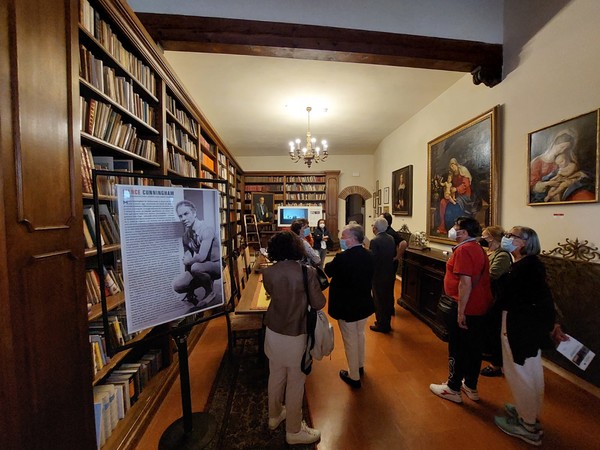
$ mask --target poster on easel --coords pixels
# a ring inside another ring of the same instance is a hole
[[[186,316],[224,305],[219,206],[219,191],[212,189],[194,189],[188,188],[128,185],[117,185],[117,194],[127,321],[130,333],[186,317]]]

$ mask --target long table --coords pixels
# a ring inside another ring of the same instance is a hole
[[[255,261],[252,270],[247,281],[245,289],[243,291],[239,302],[235,309],[235,314],[264,314],[268,307],[269,301],[266,295],[262,281],[262,276],[261,269],[267,263],[265,258],[261,254]]]

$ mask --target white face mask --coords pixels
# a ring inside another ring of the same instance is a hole
[[[456,241],[457,237],[457,231],[453,226],[448,232],[448,238],[453,241]]]
[[[319,228],[324,229],[325,228],[325,224],[324,223],[320,223],[322,224],[319,224]]]

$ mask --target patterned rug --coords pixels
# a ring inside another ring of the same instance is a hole
[[[306,446],[300,445],[288,446],[285,440],[285,421],[274,431],[268,430],[268,402],[267,397],[268,359],[259,357],[257,340],[253,338],[237,339],[233,357],[225,353],[210,394],[206,411],[213,415],[218,425],[216,435],[206,448],[212,450],[259,450],[292,448],[301,450],[316,449],[315,445]],[[305,420],[310,427],[311,423],[307,402],[305,397],[303,409]]]

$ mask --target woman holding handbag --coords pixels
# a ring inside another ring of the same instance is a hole
[[[286,440],[288,444],[310,444],[320,440],[320,431],[309,427],[302,419],[302,403],[306,376],[300,368],[307,342],[307,314],[308,306],[316,310],[322,309],[327,301],[321,291],[315,268],[307,267],[307,282],[308,292],[306,292],[301,261],[305,255],[303,242],[294,232],[284,231],[273,236],[268,245],[268,256],[275,264],[263,270],[263,281],[266,292],[270,295],[271,299],[265,318],[266,331],[265,336],[265,353],[269,360],[268,401],[269,405],[269,429],[274,430],[286,419]]]

